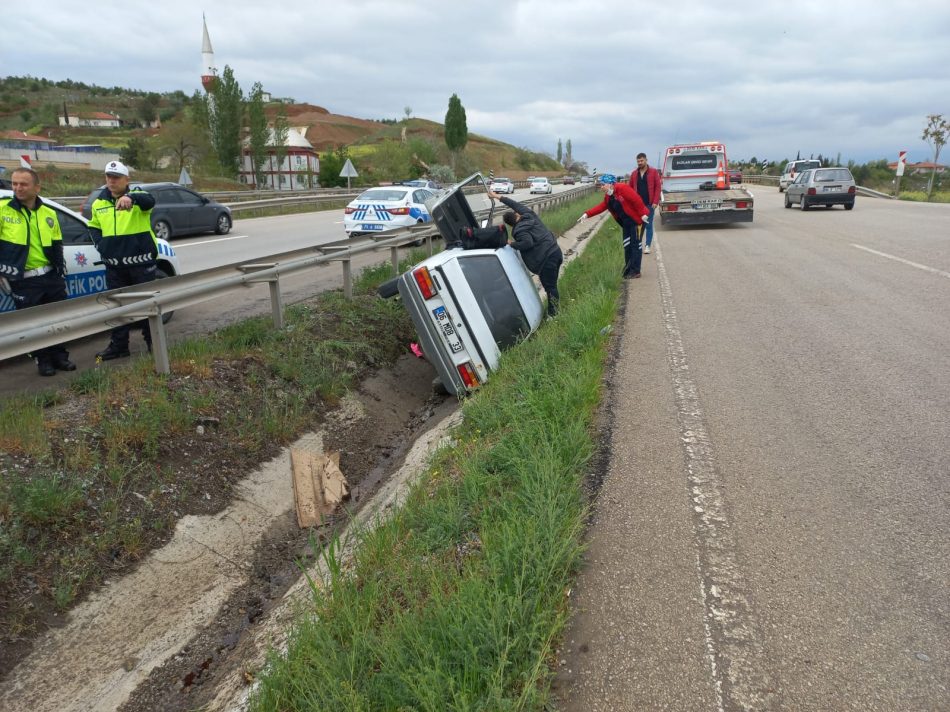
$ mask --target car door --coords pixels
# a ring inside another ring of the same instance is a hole
[[[73,216],[56,209],[57,218],[60,225],[63,241],[64,257],[67,271],[66,284],[68,298],[78,297],[96,293],[106,290],[105,275],[105,267],[102,263],[98,251],[93,244],[87,224]]]
[[[793,203],[797,202],[801,197],[804,192],[806,184],[810,174],[810,171],[804,171],[798,173],[794,181],[790,183],[787,189],[789,197],[789,201]]]
[[[190,190],[183,188],[178,188],[177,190],[183,205],[189,206],[189,212],[191,220],[191,232],[207,232],[215,229],[216,217],[216,211],[209,201],[206,201],[204,197]]]

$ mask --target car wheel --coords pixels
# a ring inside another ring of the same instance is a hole
[[[229,215],[225,213],[218,216],[216,226],[216,233],[220,235],[227,234],[231,229],[232,225],[232,221]]]
[[[855,204],[853,202],[851,203],[846,203],[843,207],[847,210],[851,210],[853,209]]]
[[[792,206],[791,199],[790,201],[790,196],[786,193],[784,203],[784,207],[789,210]]]
[[[780,193],[784,192],[784,188],[783,188],[780,183],[779,187],[779,191]]]
[[[156,237],[166,241],[171,241],[172,233],[169,223],[164,220],[160,220],[155,223],[153,230]]]
[[[803,194],[800,199],[800,208],[803,212],[809,209],[805,195]]]
[[[377,287],[377,294],[382,298],[387,299],[396,296],[398,293],[398,283],[399,277],[395,277],[384,282]]]
[[[161,265],[156,268],[156,280],[164,279],[171,276]],[[174,311],[169,312],[163,312],[162,316],[162,320],[163,324],[167,324],[173,317]]]

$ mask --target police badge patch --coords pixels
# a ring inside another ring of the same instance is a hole
[[[46,216],[46,222],[49,227],[52,228],[54,227],[54,218],[48,216],[47,218]]]

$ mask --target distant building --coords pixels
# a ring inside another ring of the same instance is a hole
[[[939,174],[944,172],[947,167],[942,164],[935,164],[932,162],[920,162],[916,163],[905,163],[905,174],[930,174],[936,168],[935,172]],[[897,162],[889,162],[888,169],[896,171],[897,166]]]
[[[46,149],[57,143],[55,140],[38,136],[30,135],[18,130],[8,130],[6,131],[0,131],[0,146],[5,148],[22,149]]]
[[[111,128],[117,128],[121,127],[122,121],[118,116],[108,113],[100,112],[92,112],[81,114],[67,114],[67,116],[59,116],[59,126],[80,127]]]
[[[263,168],[264,184],[260,186],[256,185],[248,139],[244,143],[239,180],[243,183],[259,188],[281,190],[303,190],[316,187],[319,173],[319,157],[312,145],[305,137],[305,127],[289,128],[285,149],[286,155],[279,167],[276,163],[272,129],[268,149],[268,159]]]

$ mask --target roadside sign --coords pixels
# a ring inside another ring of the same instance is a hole
[[[896,176],[900,177],[904,175],[906,160],[907,151],[900,151],[896,169]]]
[[[183,167],[180,173],[178,181],[179,185],[187,186],[192,185],[192,181],[186,169]]]
[[[358,174],[350,159],[348,157],[342,169],[339,177],[347,177],[347,189],[350,190],[350,181],[352,177],[358,177]]]

